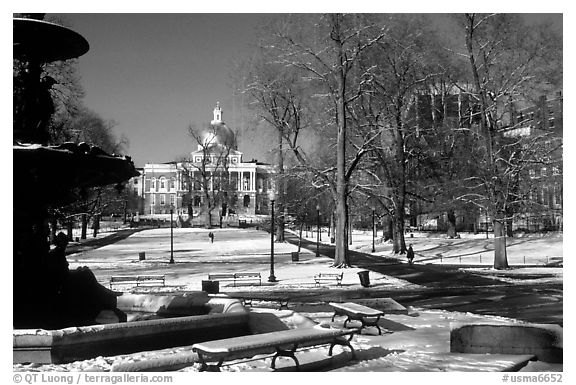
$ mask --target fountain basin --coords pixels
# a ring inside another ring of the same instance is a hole
[[[172,318],[163,318],[150,320],[66,328],[54,330],[36,329],[21,329],[13,331],[13,363],[49,363],[58,364],[102,356],[108,356],[180,346],[191,345],[196,342],[212,340],[250,334],[249,314],[239,300],[223,297],[203,297],[169,296],[147,296],[128,295],[118,297],[119,309],[143,309],[168,314],[207,311],[207,314],[179,316]]]

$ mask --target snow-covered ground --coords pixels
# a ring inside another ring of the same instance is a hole
[[[331,284],[316,286],[312,276],[322,272],[334,272],[331,259],[323,256],[317,258],[313,252],[302,249],[298,263],[291,260],[291,253],[297,251],[297,246],[287,243],[275,244],[274,272],[278,282],[272,283],[266,282],[270,269],[270,234],[252,229],[213,229],[215,241],[210,243],[207,229],[173,228],[173,264],[169,264],[171,246],[170,229],[161,228],[142,231],[114,244],[68,256],[71,269],[88,265],[102,284],[107,285],[111,275],[166,274],[166,287],[145,289],[140,291],[155,292],[182,290],[200,290],[202,283],[210,272],[245,271],[261,272],[263,285],[244,285],[235,287],[230,283],[220,282],[220,292],[297,290],[322,293],[333,290],[367,290],[390,289],[396,290],[418,288],[414,283],[370,271],[370,288],[360,286],[357,268],[343,269],[344,277],[341,288]],[[411,315],[401,314],[387,315],[385,321],[388,332],[381,336],[368,332],[355,338],[353,344],[362,359],[350,362],[345,354],[336,355],[331,363],[334,371],[430,371],[445,370],[468,371],[497,370],[502,363],[472,360],[441,364],[429,354],[441,354],[449,352],[449,334],[451,322],[483,321],[512,323],[521,322],[512,319],[438,310],[411,309]],[[414,245],[417,263],[443,263],[447,260],[455,261],[461,257],[470,265],[478,265],[476,258],[483,252],[486,267],[469,267],[478,273],[497,276],[501,273],[491,268],[489,260],[491,239],[453,239],[421,237],[416,236],[407,240]],[[509,243],[509,260],[512,266],[519,265],[498,278],[513,281],[515,274],[527,274],[545,269],[548,279],[562,282],[562,267],[522,267],[525,258],[527,265],[543,265],[544,258],[562,260],[562,237],[513,239]],[[108,371],[124,362],[143,360],[154,360],[166,355],[181,354],[184,348],[176,348],[171,350],[113,357],[104,357],[63,365],[14,365],[14,371],[50,371],[87,370]],[[329,323],[332,313],[325,305],[318,304],[287,311],[263,309],[253,311],[275,312],[286,323],[313,322],[319,324]],[[269,360],[245,360],[222,367],[226,371],[267,371]],[[300,361],[311,364],[326,359],[326,347],[305,350],[297,355]],[[372,244],[372,234],[358,232],[353,235],[352,249],[370,252]],[[529,364],[524,370],[533,371],[561,371],[563,366],[538,363]],[[374,255],[391,257],[391,244],[377,244]],[[139,252],[145,252],[145,260],[139,260]],[[197,370],[197,365],[182,370]],[[310,240],[316,240],[315,234],[310,234]]]
[[[270,268],[270,234],[253,229],[213,229],[173,228],[173,253],[174,265],[169,265],[170,255],[170,228],[161,228],[141,231],[122,241],[96,249],[68,256],[71,269],[81,266],[89,266],[102,282],[108,282],[111,275],[135,273],[165,274],[170,285],[181,285],[192,290],[199,289],[209,273],[232,271],[259,271],[263,277],[268,277]],[[508,258],[511,269],[502,272],[491,268],[493,260],[493,247],[491,239],[480,238],[470,239],[466,238],[456,239],[421,237],[416,234],[414,238],[407,238],[415,250],[415,262],[419,264],[457,264],[478,274],[488,274],[509,282],[522,275],[546,274],[540,279],[562,281],[563,267],[543,267],[547,264],[563,262],[563,240],[562,236],[516,238],[508,240]],[[323,271],[331,271],[331,259],[325,257],[315,258],[313,251],[302,249],[299,263],[291,262],[291,253],[297,251],[297,246],[287,243],[274,243],[275,258],[274,262],[275,275],[280,281],[275,285],[302,286],[313,284],[313,275]],[[372,246],[372,233],[354,232],[351,249],[370,253]],[[376,243],[373,255],[397,258],[405,263],[405,255],[394,255],[390,243]],[[412,284],[400,280],[388,279],[372,272],[371,283],[403,288]],[[346,269],[343,284],[359,286],[358,269]],[[208,235],[211,230],[215,235],[215,243],[210,243]],[[145,252],[145,261],[139,261],[139,252]],[[315,241],[316,234],[308,233],[310,241]],[[324,232],[322,240],[327,244],[328,238]]]

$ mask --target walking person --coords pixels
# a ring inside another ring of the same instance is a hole
[[[411,245],[410,243],[407,252],[407,256],[408,262],[411,266],[413,264],[414,256],[414,252],[412,247],[412,243]]]
[[[211,231],[208,235],[210,239],[211,243],[213,243],[214,239],[214,233],[212,232]]]

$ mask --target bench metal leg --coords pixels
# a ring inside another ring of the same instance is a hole
[[[329,356],[332,356],[334,346],[336,345],[347,346],[350,350],[354,359],[356,359],[356,356],[355,351],[350,342],[353,336],[353,333],[348,340],[344,338],[338,338],[334,339],[330,346],[329,351]]]
[[[366,318],[361,318],[360,320],[362,323],[362,328],[372,326],[377,328],[378,330],[378,334],[381,335],[381,329],[378,324],[380,317],[381,316],[377,316],[375,321],[370,321]]]
[[[347,323],[351,321],[355,320],[355,319],[348,315],[346,320],[344,322],[343,327],[345,328],[347,327]]]
[[[205,360],[201,352],[197,352],[201,366],[202,367],[198,370],[201,372],[206,371],[220,372],[221,365],[222,365],[224,360],[223,358],[219,360],[217,364],[213,365],[208,365]]]
[[[295,353],[297,349],[298,345],[299,344],[295,344],[292,348],[288,350],[282,349],[279,347],[276,348],[276,353],[272,359],[271,366],[272,369],[275,369],[275,363],[277,358],[281,356],[284,357],[288,357],[293,359],[296,365],[296,370],[300,371],[299,370],[299,362],[295,356]]]
[[[339,314],[336,312],[335,312],[332,317],[331,322],[334,322],[335,317]]]
[[[279,308],[278,310],[286,309],[286,310],[290,309],[288,307],[289,299],[279,299]]]
[[[379,320],[381,316],[376,316],[376,320],[372,321],[369,320],[369,318],[375,318],[373,317],[354,317],[348,316],[343,326],[346,328],[346,326],[348,322],[356,320],[361,322],[361,328],[359,329],[358,334],[361,334],[362,329],[366,328],[367,327],[376,327],[378,330],[378,334],[380,335],[382,334],[380,326],[378,324]]]

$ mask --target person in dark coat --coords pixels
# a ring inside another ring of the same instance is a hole
[[[50,278],[54,285],[56,292],[60,294],[62,292],[68,277],[69,271],[69,264],[66,258],[65,252],[68,244],[68,238],[66,234],[61,232],[55,236],[54,243],[55,247],[48,252],[48,270],[52,276]]]
[[[212,232],[211,231],[208,235],[210,239],[211,243],[213,243],[214,239],[214,233]]]
[[[412,246],[412,244],[410,244],[407,251],[407,258],[410,265],[414,264],[413,263],[414,256],[414,252]]]

